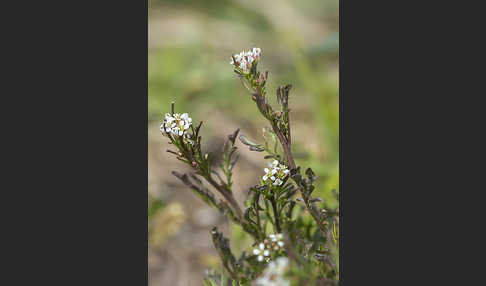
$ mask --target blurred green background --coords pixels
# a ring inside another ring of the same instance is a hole
[[[218,266],[218,261],[209,239],[209,230],[213,224],[226,225],[223,219],[202,204],[170,174],[171,170],[187,170],[165,150],[169,147],[158,129],[164,113],[169,112],[171,100],[176,102],[176,112],[188,112],[195,122],[204,121],[202,132],[204,142],[203,147],[210,151],[218,152],[226,135],[238,127],[251,139],[262,142],[262,128],[265,122],[229,64],[231,54],[257,47],[262,48],[262,60],[259,66],[260,70],[268,70],[267,96],[275,103],[275,87],[289,83],[293,85],[290,98],[293,150],[298,165],[312,168],[320,178],[317,184],[316,195],[321,197],[333,208],[338,203],[331,195],[331,189],[339,190],[338,156],[339,146],[338,34],[339,30],[338,0],[275,0],[267,1],[241,0],[208,0],[204,1],[184,0],[149,0],[148,47],[149,187],[149,285],[200,285],[205,268]],[[260,153],[251,152],[239,143],[241,167],[234,183],[242,185],[239,200],[243,204],[247,187],[256,184],[264,168]]]

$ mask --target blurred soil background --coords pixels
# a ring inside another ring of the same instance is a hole
[[[339,148],[338,41],[339,35],[338,0],[269,0],[265,1],[247,0],[163,0],[149,0],[148,46],[149,134],[148,152],[149,242],[148,257],[150,286],[173,286],[202,285],[202,278],[207,269],[221,270],[218,256],[213,247],[209,231],[215,224],[229,237],[237,255],[251,246],[251,241],[238,228],[231,228],[218,212],[208,207],[171,174],[171,170],[189,171],[187,167],[166,151],[169,147],[167,138],[161,135],[159,127],[165,113],[170,111],[170,102],[175,101],[176,112],[188,112],[195,122],[204,121],[202,131],[204,152],[219,152],[222,148],[225,138],[237,128],[253,141],[262,142],[262,130],[265,122],[229,64],[231,54],[257,47],[263,49],[260,70],[268,70],[267,95],[272,103],[276,102],[275,91],[278,85],[293,84],[290,98],[293,150],[297,165],[313,168],[319,178],[315,193],[332,206],[338,204],[331,195],[331,189],[339,190],[338,156]],[[248,188],[258,183],[266,163],[261,153],[250,151],[238,141],[240,157],[234,171],[234,190],[241,207],[246,199]]]

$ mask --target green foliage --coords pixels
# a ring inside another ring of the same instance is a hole
[[[219,211],[250,236],[254,240],[255,254],[247,255],[246,250],[237,258],[232,252],[229,240],[214,227],[211,233],[214,245],[221,259],[224,270],[236,285],[246,285],[260,276],[268,263],[281,255],[290,259],[289,278],[295,285],[337,285],[339,274],[337,260],[339,248],[339,210],[336,204],[322,203],[323,199],[313,196],[318,177],[310,167],[301,172],[301,167],[296,165],[292,152],[292,143],[289,101],[291,85],[279,86],[276,91],[276,100],[280,110],[274,110],[267,100],[266,91],[268,72],[262,73],[257,69],[259,58],[252,63],[249,69],[241,69],[234,56],[234,71],[250,94],[259,111],[269,124],[264,130],[263,144],[257,143],[243,135],[238,136],[239,129],[228,136],[221,154],[222,162],[217,170],[212,160],[213,155],[201,153],[201,121],[195,128],[192,124],[187,132],[174,135],[169,132],[163,132],[177,150],[167,150],[193,169],[193,173],[183,174],[171,172],[196,193],[206,203]],[[232,188],[232,172],[238,158],[236,143],[236,137],[252,151],[267,153],[263,158],[275,160],[272,171],[265,170],[272,179],[263,178],[259,184],[250,188],[245,211],[241,210],[233,195]],[[212,191],[204,186],[202,178],[225,198],[218,202]],[[213,278],[209,277],[204,281],[205,285],[217,285]],[[220,284],[227,285],[225,278],[221,275]],[[334,201],[338,202],[338,192],[333,192]],[[329,173],[336,180],[337,172]],[[174,103],[169,114],[174,115]],[[164,121],[163,126],[171,123]]]

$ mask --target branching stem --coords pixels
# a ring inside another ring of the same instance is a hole
[[[209,176],[205,177],[205,178],[212,186],[216,188],[220,193],[230,204],[236,212],[239,219],[242,221],[244,220],[243,213],[232,193],[228,190],[220,185],[209,175]]]
[[[287,140],[286,137],[282,131],[278,126],[276,120],[274,120],[267,118],[270,122],[274,133],[276,134],[281,145],[287,161],[288,165],[291,169],[295,169],[296,166],[291,150],[290,140]],[[314,202],[311,201],[312,197],[305,192],[303,187],[299,185],[299,190],[305,203],[307,209],[317,224],[322,233],[326,236],[327,232],[325,226],[323,223],[323,218],[320,213]],[[257,96],[264,96],[259,88],[257,90]],[[288,127],[290,130],[290,125]]]

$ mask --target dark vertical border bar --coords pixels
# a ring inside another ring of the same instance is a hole
[[[388,137],[398,131],[385,125],[396,121],[391,111],[397,106],[390,100],[401,101],[392,93],[397,88],[387,82],[396,70],[392,67],[394,47],[390,47],[387,41],[393,38],[387,31],[393,24],[387,11],[389,4],[372,1],[358,2],[340,1],[340,183],[340,285],[395,285],[403,273],[395,263],[399,258],[395,256],[401,241],[391,234],[396,231],[395,223],[401,220],[393,220],[393,208],[397,208],[395,197],[399,196],[398,190],[394,190],[397,184],[390,174],[395,166],[393,159],[394,149]]]
[[[4,195],[9,194],[17,198],[2,197],[2,210],[9,206],[3,217],[11,227],[2,228],[2,236],[12,239],[3,245],[13,251],[10,258],[5,250],[1,255],[9,265],[4,273],[13,276],[10,284],[27,285],[27,277],[41,284],[61,285],[147,285],[147,162],[148,42],[148,2],[143,1],[117,1],[39,2],[19,5],[19,15],[12,9],[4,10],[15,16],[9,21],[9,34],[14,36],[4,41],[12,44],[12,52],[5,53],[14,62],[10,74],[18,76],[18,80],[7,94],[19,101],[18,105],[2,102],[4,110],[21,107],[5,121],[17,134],[3,134],[4,140],[13,142],[16,148],[3,148],[14,157],[2,179],[14,179],[13,169],[18,169],[19,173],[10,186],[2,188]],[[15,81],[8,78],[4,81],[10,84]]]
[[[23,159],[28,169],[22,173],[22,181],[33,183],[31,187],[19,187],[21,198],[3,201],[18,207],[10,213],[12,217],[24,217],[14,224],[18,230],[4,232],[13,234],[20,245],[12,246],[20,266],[13,284],[23,284],[22,277],[33,277],[42,284],[63,285],[148,285],[147,224],[147,162],[148,42],[148,2],[143,1],[95,1],[40,3],[33,14],[42,19],[32,18],[27,32],[17,34],[17,38],[29,38],[27,43],[15,45],[28,48],[19,57],[23,69],[21,85],[35,88],[30,93],[22,92],[22,104],[39,112],[26,111],[21,116],[30,120],[17,128],[28,135],[26,147],[13,154],[30,154]],[[24,6],[23,11],[33,11],[32,6]]]
[[[468,89],[474,81],[483,86],[475,77],[481,73],[476,70],[472,76],[464,63],[478,63],[476,58],[469,50],[477,44],[464,44],[477,38],[474,33],[467,37],[466,31],[476,26],[465,20],[451,19],[450,14],[476,20],[472,12],[463,10],[472,6],[443,3],[438,14],[436,4],[422,1],[393,2],[389,1],[340,1],[340,253],[340,285],[472,285],[482,281],[482,277],[471,283],[473,274],[480,273],[481,262],[468,259],[467,255],[479,253],[479,246],[468,249],[479,236],[471,232],[479,231],[481,223],[473,220],[482,209],[466,191],[481,193],[479,184],[472,183],[472,173],[482,168],[467,169],[471,162],[459,161],[478,157],[476,153],[468,153],[477,140],[466,137],[476,133],[471,127],[480,111],[476,112],[471,100],[466,95],[477,98],[480,88]],[[466,40],[451,40],[455,36]],[[452,65],[456,60],[461,66]]]

